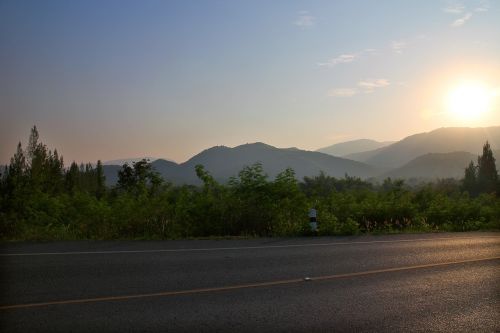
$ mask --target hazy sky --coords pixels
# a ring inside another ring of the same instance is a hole
[[[483,126],[500,125],[500,1],[372,1],[214,1],[109,1],[44,1],[0,0],[0,163],[6,163],[14,152],[18,141],[26,142],[31,125],[36,124],[44,142],[64,155],[66,161],[90,161],[142,156],[164,157],[182,162],[203,149],[216,145],[232,146],[259,141],[279,147],[296,147],[312,150],[338,142],[361,138],[396,140],[412,134],[445,126]],[[471,82],[492,96],[486,112],[462,118],[448,110],[444,99],[461,82]]]

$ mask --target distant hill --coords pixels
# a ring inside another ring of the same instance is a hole
[[[201,184],[195,173],[195,165],[202,164],[219,182],[225,182],[232,176],[236,176],[244,166],[260,162],[271,179],[288,167],[293,168],[299,181],[305,176],[315,176],[321,171],[335,177],[342,177],[346,174],[363,178],[377,177],[410,178],[423,178],[427,179],[456,177],[461,178],[468,163],[472,160],[477,164],[477,156],[481,154],[484,143],[489,140],[498,162],[500,147],[500,126],[484,128],[441,128],[430,132],[413,135],[390,145],[369,151],[350,154],[343,158],[322,153],[291,148],[281,149],[262,143],[247,144],[231,148],[223,146],[216,146],[203,151],[185,162],[180,164],[162,159],[154,160],[151,165],[165,178],[176,184]],[[105,165],[104,169],[108,185],[116,184],[119,166]],[[500,168],[499,161],[496,168]]]
[[[375,168],[362,163],[328,155],[323,153],[300,150],[295,148],[281,149],[262,143],[244,144],[234,148],[222,146],[213,147],[198,154],[182,164],[178,164],[160,159],[153,162],[152,166],[166,179],[176,184],[199,184],[200,182],[195,173],[195,165],[201,164],[210,172],[215,179],[221,182],[225,182],[232,176],[236,176],[244,167],[258,162],[262,163],[264,170],[271,179],[288,167],[294,169],[297,179],[301,180],[305,176],[314,176],[323,171],[330,176],[342,177],[346,174],[366,178],[377,175],[380,171]],[[113,170],[108,168],[106,172],[116,172],[120,169]],[[108,184],[112,182],[110,177]]]
[[[104,165],[103,163],[103,170],[105,178],[105,182],[107,186],[112,186],[116,184],[118,180],[118,172],[121,168],[121,165]]]
[[[177,173],[179,170],[179,166],[177,163],[167,160],[161,159],[157,159],[151,163],[155,169],[162,174],[164,173],[172,176],[173,180],[177,178]],[[123,162],[119,165],[103,165],[104,175],[106,179],[106,184],[109,186],[115,185],[118,180],[118,171],[122,168]],[[143,159],[139,159],[139,161]]]
[[[408,179],[415,178],[426,180],[431,180],[439,178],[453,178],[462,179],[465,168],[471,160],[477,165],[477,158],[479,154],[473,154],[466,152],[453,152],[451,153],[433,153],[425,154],[414,159],[401,167],[392,170],[387,172],[374,172],[372,176],[378,175],[377,178],[384,179],[388,177]],[[173,162],[160,159],[153,162],[153,167],[165,177],[172,180],[177,183],[200,184],[194,173],[194,165],[204,159],[204,156],[198,156],[198,159],[187,165],[180,165]],[[115,185],[118,179],[117,174],[122,167],[118,165],[104,165],[103,167],[107,185]],[[493,153],[497,161],[497,168],[500,172],[500,150],[494,150]],[[213,147],[212,151],[219,149],[232,149],[225,147]],[[242,169],[233,165],[230,169],[237,170],[237,172]],[[218,171],[219,178],[226,179],[221,176],[222,171]],[[316,169],[313,169],[311,176],[316,175]],[[342,177],[344,174],[337,174],[337,177]],[[213,171],[215,170],[212,164],[215,160],[211,163]],[[298,151],[295,147],[292,151]],[[285,151],[291,149],[279,149]],[[303,178],[298,177],[299,181]]]
[[[500,149],[500,126],[495,127],[479,128],[442,128],[426,133],[415,134],[395,143],[377,150],[360,153],[356,155],[349,155],[348,158],[360,161],[378,167],[398,168],[418,157],[430,153],[447,153],[459,151],[468,152],[475,155],[479,155],[482,151],[483,144],[488,140],[493,149]]]
[[[339,143],[326,147],[317,150],[317,151],[334,156],[345,157],[348,155],[369,151],[387,146],[395,142],[392,141],[380,142],[374,140],[366,139],[361,139]]]
[[[399,168],[393,170],[384,174],[380,178],[385,178],[389,177],[394,178],[420,178],[424,179],[453,178],[461,179],[464,175],[464,171],[472,159],[476,165],[478,156],[467,152],[453,152],[451,153],[429,153],[416,158]]]
[[[362,163],[332,156],[323,153],[293,149],[281,149],[262,143],[253,143],[231,148],[220,146],[211,148],[204,151],[182,164],[175,171],[170,164],[167,170],[160,168],[155,161],[152,165],[167,179],[179,179],[182,183],[195,184],[199,182],[195,174],[194,168],[198,164],[202,164],[218,181],[225,182],[232,176],[236,176],[243,167],[258,162],[262,163],[265,172],[272,178],[288,167],[294,169],[297,179],[301,179],[305,176],[314,176],[323,171],[330,176],[341,177],[347,174],[364,178],[373,176],[377,173],[377,169]]]
[[[385,146],[380,148],[372,150],[366,151],[350,154],[343,156],[345,158],[360,162],[364,162],[374,156],[375,156],[381,152],[389,146]]]
[[[103,162],[103,165],[122,165],[126,163],[130,164],[131,165],[136,162],[140,161],[143,159],[149,160],[149,162],[152,162],[158,159],[159,158],[153,157],[139,157],[135,158],[127,158],[112,160]]]

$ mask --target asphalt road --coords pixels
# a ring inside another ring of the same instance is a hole
[[[331,331],[346,332],[429,332],[500,332],[500,233],[456,233],[452,234],[432,234],[284,239],[129,242],[74,242],[1,244],[0,332],[117,332],[140,331],[183,332],[204,331],[252,332],[271,331],[294,332]]]

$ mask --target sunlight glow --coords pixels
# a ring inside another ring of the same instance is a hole
[[[484,83],[480,82],[469,81],[467,82],[463,82],[451,90],[448,94],[446,100],[447,109],[451,116],[459,120],[466,121],[470,121],[479,120],[484,114],[490,110],[494,94]]]

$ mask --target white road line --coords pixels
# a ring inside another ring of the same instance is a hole
[[[500,236],[478,236],[476,237],[450,237],[428,238],[393,240],[365,241],[349,242],[312,243],[304,244],[273,245],[265,246],[232,247],[197,248],[177,249],[163,249],[141,250],[123,250],[101,251],[85,251],[63,252],[52,252],[30,253],[6,253],[0,254],[0,257],[19,256],[38,256],[61,255],[76,255],[99,254],[123,254],[146,253],[190,252],[200,252],[234,250],[272,249],[285,248],[316,247],[346,245],[368,244],[389,243],[399,243],[412,242],[431,241],[442,240],[451,241],[456,240],[481,239],[500,239]]]

